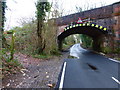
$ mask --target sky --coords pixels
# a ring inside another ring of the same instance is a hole
[[[35,18],[35,14],[36,10],[35,3],[37,0],[6,0],[7,2],[7,7],[8,7],[6,11],[6,15],[5,30],[8,30],[16,26],[20,26],[20,23],[23,18],[23,20],[26,19]],[[53,3],[57,2],[59,6],[60,11],[61,10],[64,10],[64,14],[62,15],[66,15],[69,14],[74,13],[76,12],[76,8],[74,7],[78,6],[76,7],[80,7],[84,8],[88,6],[95,7],[100,7],[104,5],[109,5],[113,3],[120,1],[118,0],[48,0],[51,2],[55,2]]]

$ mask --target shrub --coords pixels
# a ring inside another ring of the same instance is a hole
[[[120,48],[115,48],[113,52],[116,53],[118,53],[119,55],[120,51]]]
[[[110,47],[103,47],[102,50],[102,52],[107,53],[105,54],[110,53],[112,52],[112,51]]]

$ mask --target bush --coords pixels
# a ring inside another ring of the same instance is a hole
[[[110,53],[114,53],[119,54],[120,52],[120,48],[116,48],[113,50],[109,47],[104,47],[103,46],[102,51],[107,54]]]
[[[112,53],[112,51],[110,47],[103,47],[102,50],[102,52],[108,54],[108,53]]]
[[[118,53],[119,55],[120,51],[120,48],[115,48],[114,51],[114,53]]]

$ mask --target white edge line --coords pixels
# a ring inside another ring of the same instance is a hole
[[[120,63],[120,61],[114,60],[116,59],[108,58],[110,60],[115,62]]]
[[[119,84],[120,84],[120,83],[116,78],[112,77],[113,80]]]
[[[65,61],[64,64],[62,74],[60,84],[59,89],[62,88],[63,88],[64,77],[65,73],[66,63]]]

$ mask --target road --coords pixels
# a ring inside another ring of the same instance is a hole
[[[93,52],[91,51],[86,50],[82,48],[77,44],[70,49],[70,54],[78,58],[76,59],[65,59],[65,61],[64,61],[59,80],[58,85],[59,88],[120,88],[120,69],[117,68],[120,68],[120,63],[118,62],[113,61],[108,58],[101,55]]]

